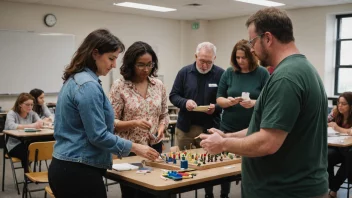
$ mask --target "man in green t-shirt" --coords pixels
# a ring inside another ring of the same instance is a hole
[[[212,135],[201,135],[202,140],[201,146],[211,154],[227,151],[238,154],[243,156],[242,165],[242,198],[258,198],[275,197],[284,198],[297,197],[301,198],[316,197],[327,197],[328,184],[327,163],[327,99],[323,84],[316,70],[304,55],[300,54],[294,42],[292,22],[285,12],[275,8],[265,8],[252,15],[246,23],[250,39],[249,44],[263,66],[270,65],[276,68],[264,87],[256,103],[248,129],[235,133],[226,134],[211,128]]]

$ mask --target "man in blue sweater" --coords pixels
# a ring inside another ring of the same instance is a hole
[[[178,73],[174,82],[174,84],[169,97],[171,103],[180,109],[176,127],[176,138],[177,144],[182,151],[185,148],[189,149],[190,144],[200,149],[200,139],[193,139],[210,128],[219,128],[221,109],[216,103],[216,96],[219,82],[224,70],[213,63],[216,57],[216,48],[212,43],[204,42],[198,45],[196,50],[195,57],[196,61],[192,64],[183,67]],[[192,111],[198,106],[203,106],[205,105],[210,106],[204,112]]]

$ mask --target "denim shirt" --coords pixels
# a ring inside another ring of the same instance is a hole
[[[86,67],[82,72],[73,75],[65,82],[59,94],[55,112],[54,137],[56,140],[54,147],[53,157],[60,160],[82,163],[88,165],[104,169],[112,167],[112,158],[111,153],[118,155],[120,157],[129,155],[132,146],[132,142],[119,137],[113,134],[114,111],[102,88],[98,76]]]
[[[197,80],[199,73],[196,68],[196,63],[194,63],[184,67],[179,71],[174,82],[172,89],[169,96],[171,103],[180,109],[178,116],[177,124],[177,128],[181,129],[184,132],[189,132],[190,126],[194,124],[191,123],[192,117],[197,116],[199,112],[188,111],[186,108],[186,103],[188,99],[195,100],[198,106],[203,105],[215,104],[215,111],[212,115],[208,115],[204,113],[204,117],[203,121],[202,126],[204,130],[214,127],[219,128],[220,119],[220,115],[222,111],[222,108],[216,104],[216,96],[219,82],[224,70],[218,66],[214,65],[207,75],[208,75],[205,85],[204,93],[200,93],[198,89],[198,84]],[[204,104],[199,104],[196,100],[198,94],[204,97]]]

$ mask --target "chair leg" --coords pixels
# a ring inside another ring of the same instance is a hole
[[[195,190],[195,198],[197,198],[197,190]]]
[[[105,179],[105,184],[107,193],[108,191],[108,186],[107,179],[108,178],[104,177]]]
[[[46,159],[45,162],[47,169],[48,171],[49,167]]]
[[[45,192],[44,197],[45,198],[47,198],[47,193],[48,192],[44,191]]]
[[[2,174],[3,172],[2,177],[2,191],[4,191],[4,187],[5,175],[5,164],[6,166],[5,159],[5,149],[3,149],[3,170]]]
[[[26,194],[26,186],[27,182],[25,177],[27,176],[24,176],[24,181],[22,194],[22,198],[25,198]]]
[[[14,182],[14,184],[17,190],[18,195],[20,195],[20,190],[19,190],[17,178],[14,165],[10,157],[9,160],[11,165],[12,171]]]

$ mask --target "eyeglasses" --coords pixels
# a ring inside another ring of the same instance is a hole
[[[198,61],[202,64],[205,64],[209,66],[213,64],[213,61],[210,61],[200,60]]]
[[[254,41],[258,38],[263,36],[265,33],[263,33],[259,35],[248,41],[249,48],[250,46],[252,49],[255,43]]]
[[[146,64],[137,63],[135,66],[139,69],[141,69],[141,70],[146,68],[150,69],[154,67],[155,65],[155,63],[153,62]]]
[[[23,103],[25,106],[30,107],[30,106],[33,107],[35,105],[31,103],[32,104],[27,103]]]

